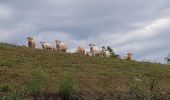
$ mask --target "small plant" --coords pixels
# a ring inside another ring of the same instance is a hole
[[[9,67],[13,66],[13,64],[6,60],[0,60],[0,66],[5,66]]]
[[[9,92],[10,90],[9,86],[6,84],[2,84],[4,85],[0,85],[0,92]]]
[[[6,50],[7,49],[6,46],[5,46],[1,44],[0,45],[0,50]]]
[[[64,100],[67,99],[65,100],[69,99],[73,90],[73,88],[72,79],[70,77],[66,76],[65,76],[63,80],[61,82],[59,86],[59,92],[61,96],[62,96]]]

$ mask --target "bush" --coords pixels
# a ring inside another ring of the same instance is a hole
[[[63,80],[61,82],[59,86],[59,92],[61,96],[62,96],[64,100],[67,99],[65,100],[69,99],[73,90],[73,88],[72,79],[70,77],[66,76],[65,76]]]

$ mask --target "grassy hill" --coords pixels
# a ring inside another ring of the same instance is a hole
[[[170,100],[170,66],[168,65],[156,64],[144,62],[129,61],[110,58],[91,57],[74,54],[46,51],[39,49],[33,49],[7,44],[1,43],[0,46],[0,99],[7,100],[12,98],[17,100],[22,99],[39,100],[46,99],[58,99],[64,96],[69,96],[63,99],[91,100],[138,100],[136,99],[144,100],[159,100],[161,99],[166,100]]]

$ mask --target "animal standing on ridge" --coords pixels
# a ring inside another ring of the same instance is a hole
[[[111,57],[111,54],[113,57],[113,55],[120,59],[120,56],[119,55],[115,55],[113,51],[109,46],[108,48],[107,46],[107,50],[105,47],[99,48],[94,44],[89,44],[90,50],[90,52],[85,51],[85,49],[79,46],[78,47],[75,53],[76,53],[88,56],[96,56],[107,57]],[[45,42],[40,42],[41,45],[44,50],[58,51],[61,52],[67,52],[67,46],[64,42],[63,44],[60,40],[55,40],[56,44],[56,48],[54,48],[53,49],[52,44]],[[35,48],[35,40],[31,37],[29,37],[27,38],[28,42],[28,47],[31,48]],[[130,53],[127,53],[124,57],[125,60],[132,60],[132,55],[134,54]],[[110,48],[110,50],[108,49],[109,48]]]
[[[132,60],[132,55],[134,54],[130,53],[127,53],[124,57],[125,60]]]
[[[110,57],[111,55],[111,53],[104,47],[102,47],[102,57]]]
[[[78,46],[78,47],[75,53],[82,54],[80,55],[85,55],[85,49],[82,47]]]
[[[60,40],[56,40],[55,43],[56,41],[56,49],[61,52],[67,52],[67,48],[66,44],[61,42]]]
[[[44,42],[40,42],[43,49],[44,50],[53,50],[52,45],[50,43]]]
[[[98,47],[94,45],[96,44],[89,44],[90,50],[90,54],[91,52],[92,56],[101,56],[102,54],[102,48],[98,48]]]
[[[28,42],[28,47],[31,48],[35,48],[35,40],[31,37],[29,37],[27,38]]]

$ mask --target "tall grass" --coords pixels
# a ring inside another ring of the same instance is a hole
[[[67,75],[65,75],[63,79],[59,85],[59,92],[63,99],[66,100],[70,98],[71,96],[72,91],[73,93],[73,85],[71,77],[70,77]]]
[[[40,91],[40,89],[42,89],[46,81],[45,76],[45,74],[41,67],[37,67],[35,71],[34,69],[33,72],[31,72],[28,78],[28,84],[27,82],[25,89],[26,87],[27,94],[32,95],[37,95]]]

